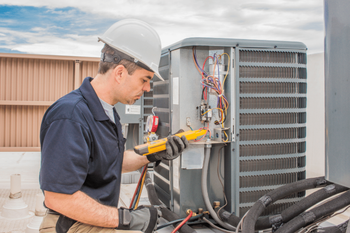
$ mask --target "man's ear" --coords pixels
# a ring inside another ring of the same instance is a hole
[[[126,76],[126,73],[127,71],[123,65],[117,65],[113,70],[113,75],[116,82],[120,84]]]

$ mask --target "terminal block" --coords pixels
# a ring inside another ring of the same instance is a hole
[[[200,106],[197,106],[197,113],[198,119],[202,122],[200,123],[208,122],[210,121],[212,117],[212,113],[211,108],[206,102],[202,102]]]

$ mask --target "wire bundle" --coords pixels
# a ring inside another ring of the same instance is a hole
[[[201,83],[203,87],[202,94],[202,100],[207,100],[208,98],[207,93],[209,89],[216,93],[217,97],[217,107],[218,113],[220,120],[215,122],[216,125],[222,124],[222,128],[225,121],[227,115],[227,111],[229,106],[228,100],[224,94],[224,84],[226,79],[229,72],[230,64],[230,57],[227,53],[219,54],[221,55],[214,54],[214,56],[208,56],[205,60],[202,67],[199,65],[196,54],[196,47],[193,47],[192,51],[194,63],[198,71],[202,75]],[[225,54],[228,58],[228,70],[226,74],[222,83],[221,84],[220,77],[220,70],[221,69],[217,68],[217,77],[215,74],[216,67],[219,67],[221,59]],[[212,59],[214,67],[212,74],[208,74],[204,69],[206,63],[208,59]],[[208,110],[210,111],[214,109]]]
[[[147,171],[147,165],[145,165],[142,171],[136,188],[132,199],[129,208],[132,209],[137,209],[141,195],[144,184]]]
[[[209,132],[209,138],[211,138],[211,132],[209,128],[209,124],[208,122],[208,127],[203,127],[198,130],[207,130],[206,134],[195,140],[194,141],[194,142],[198,142],[205,138],[205,136],[207,136]],[[192,127],[191,130],[193,130]]]

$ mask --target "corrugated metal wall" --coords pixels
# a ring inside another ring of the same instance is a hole
[[[97,73],[99,58],[77,57],[53,56],[43,55],[3,54],[0,53],[0,151],[40,151],[39,131],[42,118],[46,110],[51,104],[62,96],[79,87],[86,76],[94,77]]]

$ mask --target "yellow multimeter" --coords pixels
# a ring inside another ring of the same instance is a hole
[[[161,151],[166,150],[166,146],[167,138],[163,138],[158,140],[140,145],[134,147],[134,151],[139,154],[144,156],[150,154]],[[194,140],[206,134],[207,130],[202,129],[200,130],[188,131],[176,134],[175,135],[179,137],[185,136],[188,140]]]

